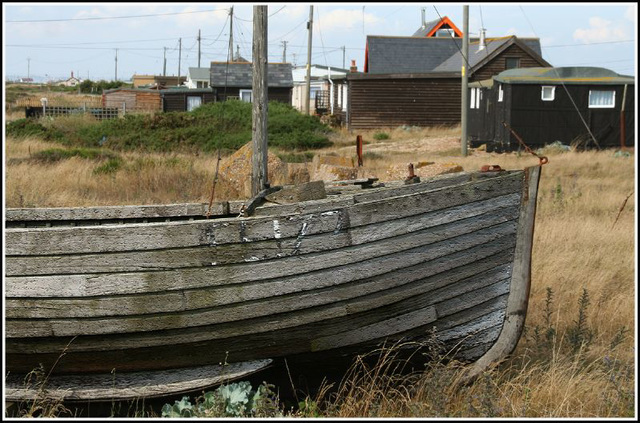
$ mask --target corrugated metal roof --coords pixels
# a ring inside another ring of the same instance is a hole
[[[253,82],[252,67],[252,63],[248,62],[240,63],[212,62],[210,67],[211,85],[217,87],[221,87],[225,86],[232,87],[251,87]],[[286,88],[293,87],[292,70],[292,65],[289,63],[268,63],[267,70],[268,87],[279,87]]]
[[[556,68],[540,67],[535,68],[526,68],[512,69],[502,72],[494,77],[496,81],[504,83],[517,84],[539,84],[543,83],[554,84],[558,83],[571,84],[617,85],[624,84],[635,84],[635,78],[631,76],[623,75],[618,74],[608,69],[597,67],[560,67]]]

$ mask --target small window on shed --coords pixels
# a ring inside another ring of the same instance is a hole
[[[480,107],[480,103],[482,92],[483,91],[479,88],[471,88],[470,93],[470,109],[477,109]]]
[[[240,90],[239,93],[239,97],[241,101],[248,102],[252,102],[252,90]]]
[[[589,108],[614,108],[615,104],[615,91],[589,90]]]
[[[507,70],[512,69],[519,68],[520,66],[520,58],[512,57],[507,57],[506,60],[505,66]]]
[[[554,101],[555,97],[555,86],[542,86],[541,93],[541,97],[542,101]]]
[[[198,107],[202,104],[202,98],[199,96],[188,96],[186,97],[187,101],[187,111],[191,111]]]

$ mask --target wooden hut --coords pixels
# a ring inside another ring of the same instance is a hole
[[[509,128],[518,134],[529,147],[538,148],[558,141],[565,145],[572,145],[585,148],[609,148],[630,147],[634,145],[634,111],[634,77],[621,75],[607,69],[592,67],[563,67],[559,68],[540,68],[514,69],[503,72],[488,80],[469,83],[469,136],[471,148],[486,143],[488,151],[517,151],[522,147]]]
[[[217,101],[223,101],[227,99],[237,99],[250,102],[252,93],[252,62],[211,62],[210,70],[211,78],[211,82],[210,86],[217,90]],[[270,101],[278,101],[291,104],[292,98],[293,81],[292,74],[292,65],[289,63],[268,63],[267,69],[268,71],[268,97]]]
[[[348,124],[349,129],[382,128],[403,125],[427,126],[438,125],[456,125],[460,123],[461,79],[462,56],[461,51],[462,42],[459,38],[419,37],[392,37],[368,36],[363,73],[348,73],[347,78],[349,87]],[[541,56],[539,39],[525,39],[512,37],[473,39],[469,46],[469,82],[485,79],[512,67],[529,67],[550,66]]]
[[[216,90],[212,88],[197,89],[181,88],[170,88],[172,89],[161,90],[160,92],[163,103],[163,111],[167,112],[178,111],[190,111],[198,107],[203,104],[214,102],[216,101]]]
[[[102,98],[102,106],[105,108],[116,108],[127,111],[162,111],[162,98],[159,90],[134,88],[118,88],[104,91]]]

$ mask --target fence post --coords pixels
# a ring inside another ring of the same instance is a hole
[[[357,135],[356,144],[356,149],[358,160],[358,165],[359,167],[363,166],[363,139],[361,135]]]
[[[123,116],[127,115],[126,114],[126,102],[123,102],[122,107],[123,112]]]

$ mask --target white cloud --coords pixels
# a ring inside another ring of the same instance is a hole
[[[637,13],[638,13],[637,9],[637,5],[630,5],[626,10],[624,15],[626,19],[632,22],[637,22]]]
[[[627,28],[622,24],[609,21],[599,17],[591,17],[589,20],[589,28],[585,29],[578,29],[574,31],[573,36],[574,40],[586,43],[602,42],[621,41],[626,40],[630,38]]]

